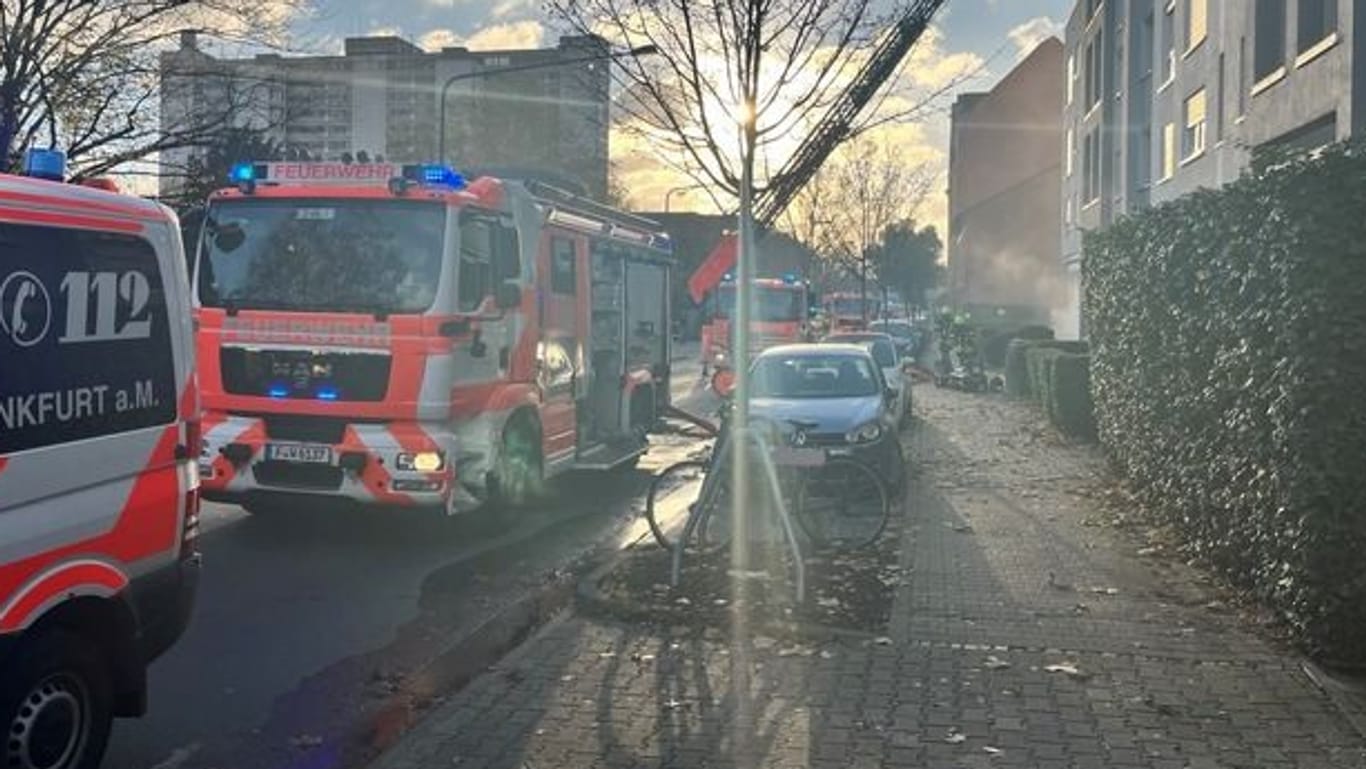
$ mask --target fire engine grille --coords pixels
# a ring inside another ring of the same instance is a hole
[[[230,394],[295,399],[320,399],[354,402],[375,402],[383,400],[387,392],[392,359],[386,354],[325,352],[320,351],[255,349],[225,347],[220,350],[220,362],[224,390]]]
[[[257,484],[268,487],[328,491],[340,489],[343,477],[343,470],[335,466],[273,461],[264,461],[253,466],[253,473]]]
[[[346,419],[297,415],[271,415],[260,416],[264,422],[268,439],[276,440],[334,445],[342,442],[348,422]]]

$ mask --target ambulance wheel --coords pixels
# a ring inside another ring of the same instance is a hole
[[[515,508],[524,506],[531,502],[541,489],[543,481],[543,462],[539,429],[533,418],[524,412],[513,416],[504,429],[502,444],[495,471],[489,481],[490,495],[498,508]]]
[[[50,631],[24,642],[15,659],[6,662],[0,677],[0,765],[8,769],[95,769],[100,763],[108,741],[112,718],[112,687],[106,663],[96,646],[81,637],[64,631]]]

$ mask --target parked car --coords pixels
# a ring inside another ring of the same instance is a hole
[[[832,454],[850,456],[871,466],[898,493],[905,485],[905,462],[893,408],[898,399],[887,385],[881,370],[865,346],[837,344],[802,344],[770,348],[757,356],[752,366],[750,411],[752,420],[774,424],[778,429],[790,430],[793,422],[808,424],[804,447],[825,448]]]
[[[912,400],[911,379],[907,370],[910,361],[902,356],[898,350],[892,337],[884,333],[862,332],[851,332],[830,335],[823,340],[828,343],[850,344],[862,346],[869,352],[881,370],[888,387],[896,393],[896,403],[892,406],[895,422],[899,426],[903,426],[909,422],[912,414]]]
[[[912,359],[917,357],[920,333],[910,321],[891,319],[871,322],[868,329],[873,332],[884,333],[891,337],[901,357]]]

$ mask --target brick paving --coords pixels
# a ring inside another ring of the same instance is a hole
[[[1366,740],[1301,670],[1299,659],[1245,631],[1201,586],[1198,573],[1139,555],[1133,542],[1106,526],[1097,500],[1104,468],[1095,448],[1064,445],[1024,405],[924,387],[916,393],[920,421],[907,439],[915,472],[902,558],[910,577],[896,594],[888,635],[877,640],[852,634],[810,646],[753,635],[741,626],[719,631],[623,624],[572,617],[549,626],[489,672],[435,708],[422,723],[373,765],[377,769],[448,767],[507,769],[689,767],[876,767],[1080,769],[1366,768]]]

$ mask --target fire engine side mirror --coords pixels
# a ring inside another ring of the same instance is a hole
[[[512,283],[505,283],[499,286],[495,298],[495,302],[499,309],[506,310],[516,309],[520,307],[522,303],[523,296],[521,287]]]

